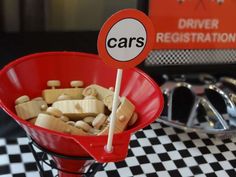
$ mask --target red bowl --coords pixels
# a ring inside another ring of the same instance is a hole
[[[90,155],[100,162],[117,161],[123,160],[126,157],[131,134],[136,131],[145,127],[159,117],[163,107],[163,99],[162,94],[159,88],[151,78],[141,71],[135,68],[123,71],[122,81],[120,95],[125,96],[135,105],[139,118],[135,125],[123,132],[115,135],[113,139],[113,149],[112,153],[108,153],[104,150],[107,140],[107,136],[78,136],[70,135],[53,131],[39,127],[21,119],[15,114],[14,103],[15,99],[22,95],[29,95],[31,98],[40,96],[43,89],[45,89],[48,80],[60,80],[63,87],[69,87],[70,80],[83,80],[85,85],[94,84],[98,84],[105,87],[110,87],[115,85],[116,74],[116,70],[104,64],[102,60],[96,55],[74,52],[48,52],[46,53],[40,53],[27,56],[18,59],[4,67],[0,72],[0,102],[1,106],[14,120],[18,122],[25,131],[31,137],[41,146],[49,150],[60,154],[72,156],[86,156]]]

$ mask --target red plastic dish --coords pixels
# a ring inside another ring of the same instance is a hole
[[[0,100],[1,106],[14,120],[18,122],[23,129],[41,146],[49,150],[60,154],[72,156],[91,156],[99,162],[107,162],[124,160],[127,154],[128,146],[131,134],[145,127],[158,118],[163,108],[163,99],[161,91],[154,81],[143,72],[135,68],[123,71],[123,75],[120,95],[126,97],[135,104],[139,118],[133,127],[121,133],[114,136],[113,153],[107,153],[104,149],[107,140],[107,136],[74,136],[45,129],[34,125],[21,119],[15,114],[14,103],[15,99],[22,95],[28,95],[32,98],[40,96],[42,90],[46,88],[46,84],[48,80],[56,79],[61,81],[63,87],[69,87],[70,80],[83,80],[86,86],[93,83],[101,85],[105,87],[115,86],[116,70],[104,64],[102,60],[96,55],[74,52],[45,52],[26,56],[16,60],[4,67],[0,72]]]

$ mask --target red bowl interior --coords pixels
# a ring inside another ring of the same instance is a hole
[[[69,83],[72,80],[83,80],[85,85],[94,84],[98,84],[105,87],[110,87],[115,85],[116,74],[116,70],[104,64],[102,60],[98,56],[94,55],[76,52],[48,52],[46,53],[39,53],[23,57],[14,61],[3,68],[0,73],[0,98],[2,108],[14,119],[18,122],[29,135],[40,145],[52,151],[62,154],[73,156],[87,156],[88,154],[86,150],[78,145],[74,139],[78,139],[82,136],[73,136],[48,130],[33,125],[19,118],[15,113],[14,106],[14,102],[16,98],[22,95],[29,95],[31,98],[40,96],[43,89],[45,89],[47,81],[50,80],[56,79],[61,81],[62,85],[61,87],[70,87]],[[121,89],[120,95],[128,97],[128,99],[134,103],[139,116],[139,118],[135,125],[121,134],[132,133],[146,126],[155,120],[160,114],[163,107],[163,98],[160,90],[156,83],[140,70],[133,68],[135,69],[124,70],[123,73]],[[94,141],[98,140],[96,136]]]

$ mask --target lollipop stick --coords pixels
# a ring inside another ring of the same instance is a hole
[[[110,119],[110,125],[109,130],[107,143],[106,150],[108,152],[112,152],[112,147],[113,137],[115,126],[116,115],[116,111],[118,106],[118,101],[120,89],[122,77],[122,74],[123,70],[121,69],[117,69],[117,73],[116,80],[114,96],[113,101],[112,107],[112,111]]]

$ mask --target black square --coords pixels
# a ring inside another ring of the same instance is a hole
[[[143,147],[143,151],[144,150],[146,154],[151,154],[155,153],[154,148],[153,150],[152,146],[145,146],[147,147]]]
[[[20,155],[9,155],[10,164],[11,163],[23,162],[22,161],[22,159]]]
[[[111,171],[106,171],[106,172],[108,176],[111,176],[114,177],[112,176],[116,177],[120,177],[120,176],[117,170],[113,170]]]
[[[158,171],[165,171],[166,170],[162,163],[154,163],[152,164],[155,170]]]
[[[194,157],[194,158],[198,164],[203,164],[207,163],[207,162],[203,156],[198,156]]]
[[[43,175],[45,177],[54,177],[52,171],[45,171]]]
[[[131,140],[129,144],[131,148],[136,147],[140,147],[140,145],[138,141],[136,140]]]
[[[218,161],[225,161],[226,160],[224,156],[220,153],[216,154],[213,154],[217,160]]]
[[[127,167],[127,163],[124,161],[120,161],[122,162],[116,162],[115,165],[118,169],[119,168]]]
[[[236,158],[236,151],[231,151],[234,155]]]
[[[146,137],[143,131],[139,131],[135,133],[135,136],[138,138],[146,138]]]
[[[208,173],[204,175],[206,175],[206,177],[216,177],[218,176],[214,173]]]
[[[139,166],[134,166],[130,167],[130,169],[133,175],[143,174],[143,171],[141,167]],[[109,175],[108,174],[108,176],[109,176]]]
[[[230,150],[224,145],[217,145],[217,147],[220,151],[221,152],[225,152]]]
[[[45,160],[48,160],[47,155],[46,157],[44,152],[37,152],[37,157],[40,158],[44,157]]]
[[[160,140],[159,142],[158,138],[148,138],[151,144],[154,145],[160,144]]]
[[[214,143],[209,139],[202,139],[202,140],[205,144],[205,145],[209,146],[207,145],[214,145]]]
[[[169,128],[169,126],[165,124],[161,123],[162,128]]]
[[[162,154],[158,154],[158,155],[161,160],[162,161],[166,161],[170,160],[170,158],[168,154],[166,153],[160,153]]]
[[[29,145],[20,145],[20,149],[22,153],[26,153],[31,152],[30,147],[29,149]]]
[[[7,165],[1,165],[0,168],[0,175],[7,174],[11,173],[10,172],[10,167]]]
[[[157,177],[159,176],[155,173],[150,173],[146,174],[146,177]]]
[[[188,150],[179,150],[180,155],[184,158],[187,157],[191,157],[191,155]]]
[[[25,170],[28,171],[37,171],[38,170],[37,167],[36,163],[25,163],[24,166],[25,166]]]
[[[171,143],[169,144],[167,144],[163,145],[167,151],[172,151],[176,150],[173,144]]]
[[[177,160],[174,160],[174,162],[177,168],[187,167],[186,163],[181,159]]]
[[[17,174],[13,174],[13,177],[25,177],[27,176],[23,173],[19,173]]]
[[[0,154],[6,154],[7,152],[6,151],[6,147],[4,146],[0,146]]]
[[[145,127],[144,126],[143,130],[148,130],[152,129],[150,125],[149,125]]]
[[[198,137],[197,133],[193,132],[189,132],[191,133],[188,133],[188,135],[192,140],[195,139],[199,139],[199,135]]]
[[[185,133],[185,131],[180,129],[174,128],[173,128],[177,134],[180,133]]]
[[[199,147],[199,151],[203,154],[210,154],[211,153],[207,147]]]
[[[173,142],[181,141],[180,140],[180,138],[176,135],[169,135],[170,140]]]
[[[214,163],[210,163],[211,166],[214,171],[218,171],[223,169],[219,163],[215,162]]]
[[[165,131],[162,129],[157,129],[155,130],[154,131],[157,136],[159,136],[166,135]]]
[[[127,157],[133,157],[134,155],[131,149],[128,149],[128,152]]]
[[[144,156],[140,156],[136,157],[140,165],[141,164],[150,163],[150,162],[147,157],[146,155],[142,155]]]
[[[224,144],[229,143],[233,142],[232,141],[230,138],[228,139],[224,139],[222,140]]]
[[[194,167],[190,167],[190,169],[194,175],[200,174],[203,173],[199,166],[192,166]]]
[[[227,174],[231,177],[235,177],[236,176],[236,172],[233,168],[232,170],[226,170]]]
[[[18,144],[17,139],[6,139],[6,144],[10,145],[17,144]]]
[[[188,141],[183,141],[184,145],[188,148],[196,147],[194,143],[190,140]]]
[[[229,162],[235,169],[236,167],[236,159],[232,160],[229,160]]]
[[[170,170],[172,171],[168,171],[170,175],[171,176],[178,177],[182,177],[182,176],[179,172],[178,170]]]

